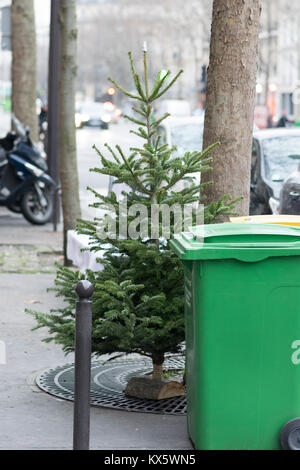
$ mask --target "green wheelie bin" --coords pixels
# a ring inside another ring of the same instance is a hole
[[[237,224],[226,223],[193,227],[190,231],[175,235],[171,243],[172,248],[183,261],[185,276],[186,372],[187,416],[189,435],[196,449],[291,449],[300,450],[300,228],[266,224]]]

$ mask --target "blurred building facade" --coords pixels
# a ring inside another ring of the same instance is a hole
[[[133,86],[130,80],[127,52],[131,50],[137,61],[137,69],[141,60],[141,53],[143,42],[148,42],[150,73],[154,74],[161,69],[169,69],[174,73],[181,69],[185,69],[182,77],[170,92],[169,98],[188,99],[194,108],[199,100],[200,92],[204,85],[203,80],[203,68],[207,68],[209,53],[210,21],[212,0],[186,0],[184,6],[181,0],[153,0],[149,3],[142,0],[78,0],[79,53],[79,74],[78,83],[83,95],[96,96],[108,86],[107,75],[112,76],[129,88]]]
[[[0,109],[10,109],[11,97],[11,83],[10,79],[11,75],[11,62],[10,39],[10,24],[8,24],[10,19],[9,12],[10,0],[0,0]]]
[[[257,90],[257,103],[267,107],[271,121],[274,126],[283,114],[292,120],[297,120],[300,116],[300,103],[297,105],[300,74],[300,2],[291,2],[287,0],[263,0],[263,6],[261,20],[261,26],[259,38],[259,65],[256,90]]]
[[[78,75],[77,88],[81,96],[93,99],[104,92],[108,85],[107,77],[111,76],[130,89],[132,85],[127,54],[130,49],[137,60],[137,68],[141,73],[140,62],[142,44],[146,40],[148,44],[150,68],[152,74],[161,69],[169,69],[174,73],[183,67],[184,73],[176,85],[170,92],[169,98],[181,98],[189,100],[193,107],[205,102],[206,68],[208,64],[212,0],[103,0],[76,0],[79,32],[78,51]],[[257,104],[266,110],[274,126],[283,113],[292,119],[300,119],[300,1],[280,0],[262,0],[262,11],[259,41],[259,65],[257,79]],[[49,38],[49,0],[36,0],[38,55],[38,91],[46,94]],[[0,80],[3,90],[9,90],[11,51],[0,50]],[[0,18],[2,7],[10,4],[10,0],[0,0]]]
[[[149,58],[152,71],[169,68],[174,72],[181,68],[185,69],[183,76],[170,93],[170,98],[179,98],[188,99],[195,108],[203,98],[205,89],[206,69],[209,58],[209,46],[212,0],[154,0],[147,2],[140,0],[78,0],[79,37],[79,82],[83,95],[96,96],[106,85],[106,76],[111,75],[129,88],[132,84],[126,81],[130,76],[128,72],[127,53],[130,49],[138,59],[143,41],[147,40],[149,48]],[[262,0],[263,4],[259,40],[259,65],[257,79],[257,104],[266,109],[269,117],[269,125],[275,125],[283,114],[292,119],[300,118],[300,106],[297,102],[297,97],[300,92],[300,2],[285,0]]]

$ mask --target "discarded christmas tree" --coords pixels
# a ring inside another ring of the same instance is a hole
[[[159,395],[165,353],[179,353],[184,339],[184,301],[182,264],[169,248],[169,236],[183,228],[176,217],[176,210],[172,211],[167,222],[159,212],[161,208],[179,208],[182,214],[185,207],[194,207],[190,211],[190,226],[196,218],[202,186],[197,180],[196,176],[211,169],[208,154],[211,149],[188,152],[183,155],[176,155],[176,148],[170,148],[162,141],[157,129],[167,114],[154,121],[152,114],[153,103],[165,93],[179,77],[182,71],[169,81],[170,72],[158,74],[151,89],[148,75],[147,54],[144,50],[144,84],[137,73],[130,52],[129,57],[136,93],[127,92],[118,83],[110,79],[116,88],[136,102],[135,117],[125,117],[137,127],[132,132],[141,138],[142,146],[131,148],[128,157],[118,145],[115,150],[106,144],[110,158],[97,148],[101,163],[101,167],[90,170],[114,177],[114,185],[125,184],[128,189],[123,191],[120,201],[112,190],[106,197],[89,188],[96,197],[95,209],[106,209],[107,216],[98,216],[92,221],[79,221],[77,231],[90,236],[90,250],[95,251],[106,249],[102,261],[104,270],[96,273],[89,271],[84,275],[62,267],[58,268],[56,283],[57,296],[62,296],[67,304],[65,308],[46,314],[31,311],[38,323],[37,328],[45,327],[49,328],[50,336],[46,341],[54,341],[62,345],[65,352],[72,351],[74,346],[74,312],[75,298],[74,287],[79,279],[88,279],[94,284],[92,349],[95,355],[121,353],[138,353],[151,358],[153,363],[152,379],[156,380],[156,391],[147,394],[145,390],[138,394],[152,398],[163,398]],[[204,207],[204,223],[210,223],[217,220],[218,216],[232,213],[235,202],[224,196],[222,200]],[[146,387],[153,388],[148,379]],[[178,393],[168,391],[167,396]],[[122,211],[126,202],[126,214]]]

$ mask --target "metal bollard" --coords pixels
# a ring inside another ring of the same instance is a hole
[[[76,287],[75,291],[79,298],[76,304],[76,321],[75,344],[75,377],[74,400],[73,446],[73,450],[89,450],[90,418],[90,388],[91,366],[91,340],[92,318],[92,303],[90,299],[94,290],[93,285],[88,281],[79,281]]]

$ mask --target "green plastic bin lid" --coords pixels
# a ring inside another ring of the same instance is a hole
[[[222,224],[214,224],[191,227],[188,232],[184,232],[174,235],[174,239],[170,243],[172,248],[181,259],[186,260],[225,259],[232,258],[249,262],[256,262],[271,257],[300,255],[300,228],[293,226],[250,223],[226,223]]]

